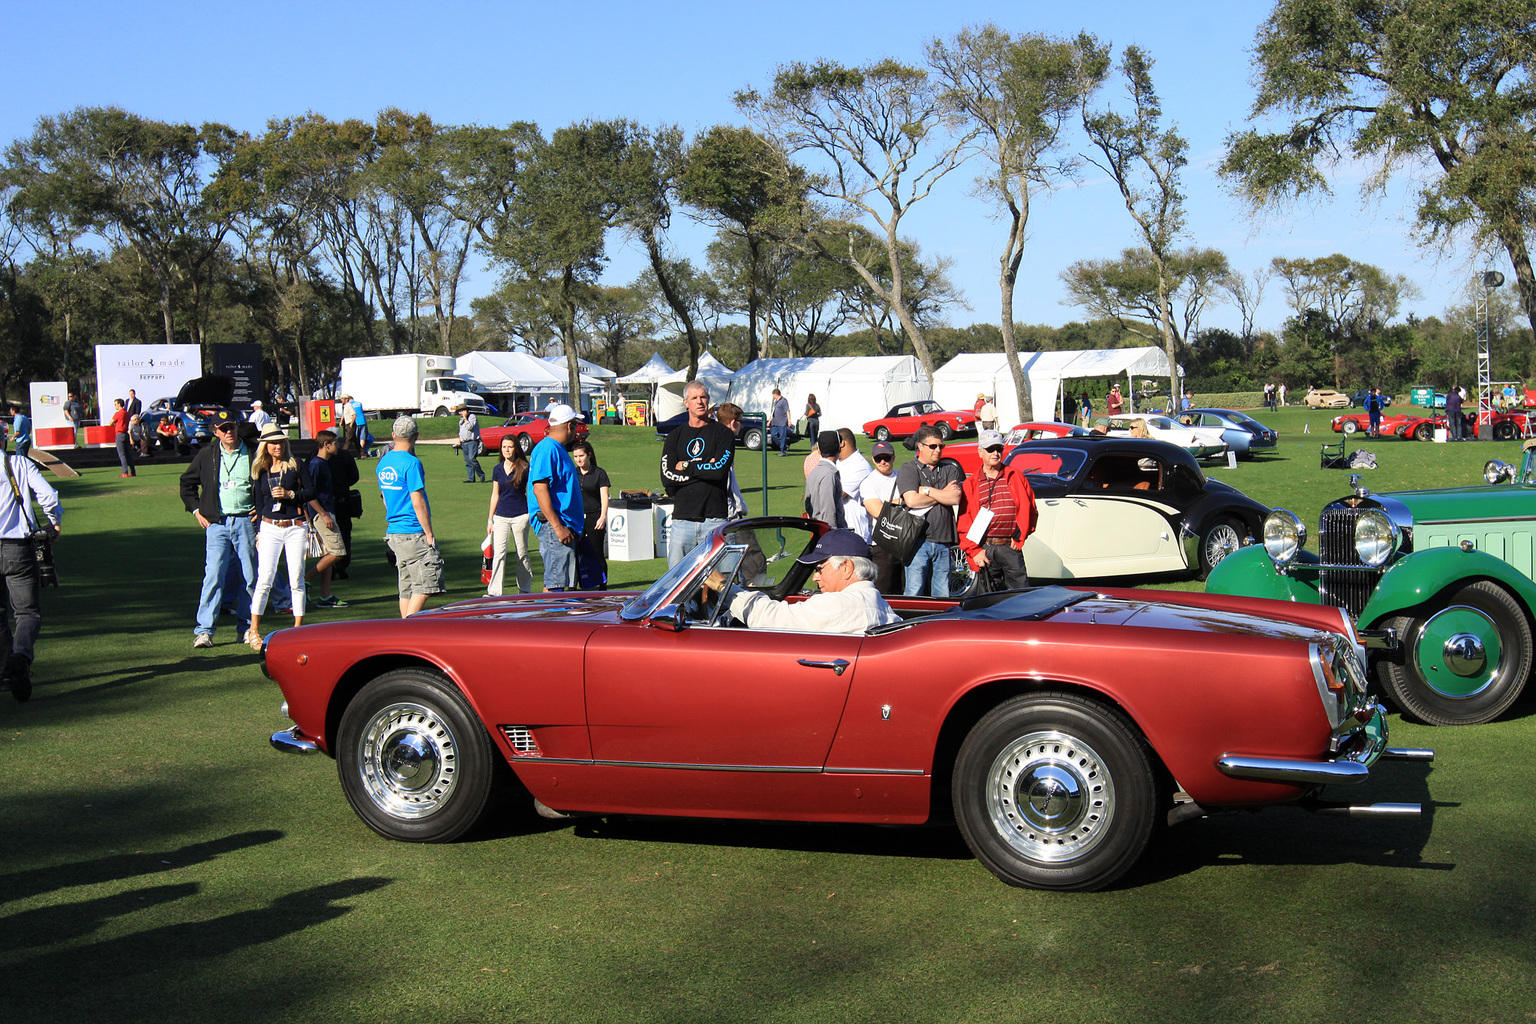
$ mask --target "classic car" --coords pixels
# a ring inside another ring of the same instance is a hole
[[[1349,407],[1353,408],[1358,407],[1363,408],[1366,400],[1371,393],[1371,389],[1367,388],[1361,388],[1349,396]],[[1384,392],[1381,396],[1384,408],[1392,405],[1393,399],[1392,395]]]
[[[1179,419],[1160,415],[1129,415],[1111,418],[1107,422],[1107,431],[1111,436],[1128,437],[1144,436],[1175,445],[1187,451],[1197,459],[1224,457],[1229,448],[1220,429],[1200,427],[1182,422],[1182,412]],[[1138,433],[1144,427],[1145,435]]]
[[[961,433],[977,430],[977,413],[972,410],[949,411],[944,409],[935,401],[923,400],[897,404],[882,417],[865,423],[862,429],[865,435],[875,440],[899,440],[913,437],[922,426],[933,425],[944,440]]]
[[[1432,414],[1407,414],[1404,421],[1392,431],[1400,438],[1424,441],[1434,441],[1436,430],[1446,428],[1447,420],[1443,410]],[[1527,416],[1523,413],[1496,413],[1492,414],[1493,437],[1498,440],[1511,440],[1527,431]],[[1481,438],[1481,425],[1473,412],[1465,412],[1463,416],[1466,438]]]
[[[1221,431],[1222,439],[1239,458],[1250,458],[1259,450],[1277,448],[1278,434],[1255,419],[1238,410],[1216,408],[1193,408],[1179,413],[1177,418],[1181,422],[1187,418],[1193,426]]]
[[[214,423],[230,420],[240,422],[244,419],[239,412],[231,408],[235,385],[233,379],[225,375],[209,374],[185,382],[174,397],[160,397],[147,404],[140,420],[152,431],[158,428],[159,420],[167,416],[180,420],[187,438],[199,442],[212,439]]]
[[[498,455],[502,437],[510,435],[516,437],[519,449],[526,455],[536,443],[544,438],[548,431],[548,410],[540,410],[515,414],[507,419],[501,426],[481,428],[481,452],[494,457]],[[574,438],[582,438],[587,436],[589,429],[583,419],[576,419],[574,426]]]
[[[1380,419],[1380,435],[1385,436],[1413,436],[1399,433],[1405,427],[1422,421],[1423,417],[1411,413],[1383,414]],[[1360,432],[1369,432],[1369,413],[1350,413],[1335,417],[1331,422],[1332,431],[1351,435]]]
[[[1032,580],[1123,579],[1133,577],[1200,577],[1241,546],[1255,543],[1269,509],[1226,483],[1205,477],[1194,457],[1181,448],[1161,441],[1111,437],[1033,441],[1016,447],[1004,463],[1024,472],[1037,500],[1038,526],[1024,546],[1027,572]]]
[[[1350,405],[1349,396],[1335,390],[1328,389],[1322,390],[1310,389],[1303,398],[1303,403],[1310,408],[1344,408]]]
[[[808,551],[825,525],[787,517],[751,519],[724,526],[642,593],[565,593],[476,599],[394,620],[348,621],[280,630],[264,641],[263,669],[281,688],[292,725],[270,738],[277,750],[334,756],[343,793],[366,825],[388,839],[428,842],[454,841],[487,819],[504,794],[548,818],[641,815],[920,825],[953,817],[978,860],[1005,883],[1044,889],[1085,890],[1108,886],[1136,863],[1162,824],[1225,810],[1291,804],[1359,816],[1418,814],[1417,804],[1334,806],[1318,800],[1323,785],[1362,781],[1380,757],[1431,758],[1431,752],[1388,749],[1385,717],[1365,695],[1365,656],[1346,617],[1331,609],[1193,594],[1040,587],[967,599],[892,598],[902,620],[858,635],[745,628],[729,618],[729,597],[701,587],[710,572],[783,600],[798,601],[813,569],[794,557]],[[1191,700],[1190,664],[1211,682]]]
[[[1005,436],[1004,457],[1020,444],[1033,440],[1048,439],[1071,436],[1076,437],[1088,437],[1091,431],[1080,426],[1053,421],[1017,424]],[[977,441],[945,445],[944,456],[953,459],[967,476],[979,471],[981,467]]]
[[[1484,474],[1491,485],[1373,494],[1353,476],[1354,492],[1323,507],[1316,554],[1305,549],[1308,529],[1293,513],[1279,508],[1265,520],[1263,546],[1239,551],[1216,567],[1206,582],[1207,593],[1268,597],[1341,607],[1363,631],[1381,631],[1380,647],[1372,650],[1373,672],[1387,698],[1407,714],[1432,725],[1461,725],[1488,722],[1508,710],[1524,689],[1532,666],[1532,618],[1536,611],[1536,526],[1529,513],[1536,498],[1536,442],[1527,442],[1520,470],[1491,459]]]

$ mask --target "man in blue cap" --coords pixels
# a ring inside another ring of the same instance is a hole
[[[780,629],[824,633],[860,634],[875,626],[897,622],[899,617],[873,585],[878,571],[869,557],[869,546],[852,530],[841,529],[825,532],[814,547],[797,561],[817,565],[814,576],[821,592],[797,603],[779,602],[761,592],[743,591],[730,599],[730,614],[750,628]],[[722,590],[728,582],[716,571],[704,583],[711,590]]]

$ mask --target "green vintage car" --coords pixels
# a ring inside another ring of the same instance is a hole
[[[1352,477],[1353,494],[1327,505],[1321,512],[1317,554],[1304,550],[1308,529],[1294,514],[1279,508],[1266,517],[1263,544],[1233,551],[1210,572],[1207,592],[1337,605],[1353,617],[1370,652],[1375,676],[1388,699],[1414,718],[1435,725],[1477,724],[1495,719],[1519,697],[1531,672],[1536,585],[1536,443],[1527,441],[1520,469],[1494,459],[1484,469],[1489,485],[1373,494]]]

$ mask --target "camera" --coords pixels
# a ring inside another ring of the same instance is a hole
[[[38,529],[31,534],[39,575],[40,585],[57,587],[60,583],[54,559],[52,546],[53,534],[50,530]]]

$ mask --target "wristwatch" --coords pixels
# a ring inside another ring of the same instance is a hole
[[[928,496],[930,493],[930,488],[927,486],[921,486],[919,492],[922,496]]]

